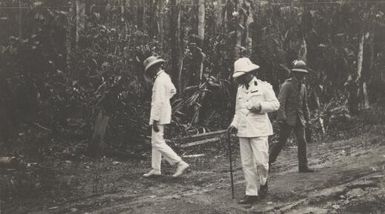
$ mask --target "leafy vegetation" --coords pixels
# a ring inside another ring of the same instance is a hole
[[[311,104],[315,122],[323,118],[327,127],[337,111],[340,116],[358,112],[372,102],[380,102],[385,88],[384,84],[385,28],[384,4],[379,1],[330,1],[327,5],[317,1],[240,1],[236,0],[198,1],[148,1],[132,0],[128,1],[110,0],[84,1],[80,0],[62,1],[23,1],[7,0],[0,3],[1,10],[0,25],[5,30],[0,33],[1,117],[1,131],[4,142],[10,147],[15,146],[15,142],[24,141],[36,148],[41,157],[48,152],[52,142],[64,141],[93,143],[98,140],[105,143],[104,147],[135,151],[142,148],[149,132],[147,123],[150,104],[151,83],[143,75],[143,60],[154,53],[166,59],[165,69],[171,75],[179,93],[173,100],[173,123],[171,135],[175,136],[225,128],[231,119],[233,110],[235,87],[231,79],[234,60],[240,55],[238,45],[245,46],[251,59],[261,66],[259,77],[271,83],[278,93],[280,83],[287,77],[292,60],[299,58],[304,59],[312,70],[308,78]],[[95,134],[98,121],[106,121],[103,133]]]

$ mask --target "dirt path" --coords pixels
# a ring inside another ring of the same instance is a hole
[[[175,169],[165,166],[164,171],[166,175],[161,177],[150,179],[144,179],[140,176],[147,170],[148,161],[136,162],[112,162],[106,159],[97,166],[100,171],[99,178],[93,166],[84,168],[80,163],[79,170],[71,172],[75,174],[84,173],[77,181],[79,195],[71,200],[67,199],[59,203],[55,202],[46,203],[46,207],[34,207],[35,213],[200,213],[385,213],[385,150],[384,127],[378,127],[374,130],[350,139],[320,144],[313,143],[309,147],[309,156],[310,166],[315,168],[318,172],[307,174],[297,173],[297,167],[296,148],[287,148],[279,157],[276,164],[272,167],[269,185],[270,189],[269,196],[259,203],[251,207],[240,206],[231,197],[229,182],[228,161],[224,155],[219,155],[208,158],[195,158],[187,159],[192,165],[191,172],[180,178],[174,180],[169,176]],[[241,170],[239,156],[235,162],[236,199],[240,198],[243,194],[244,188],[243,174]],[[100,179],[96,183],[95,178]]]

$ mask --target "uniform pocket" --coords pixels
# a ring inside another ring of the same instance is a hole
[[[270,126],[268,118],[263,114],[253,114],[248,116],[248,121],[251,127],[256,130],[259,134],[267,132],[267,131]]]

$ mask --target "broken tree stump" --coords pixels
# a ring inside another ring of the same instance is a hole
[[[102,110],[100,110],[97,117],[95,121],[94,131],[90,143],[89,141],[88,151],[90,155],[97,156],[102,153],[105,147],[105,144],[104,139],[106,131],[110,117],[106,115],[106,113]]]

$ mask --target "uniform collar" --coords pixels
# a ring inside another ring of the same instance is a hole
[[[293,82],[297,83],[301,83],[295,76],[291,76],[293,77],[291,78]]]
[[[158,76],[164,72],[164,70],[159,70],[161,71],[157,71],[159,72],[154,76],[153,80],[155,81]]]
[[[255,83],[257,79],[254,77],[253,77],[248,84],[249,86],[253,84],[254,81]]]
[[[258,84],[257,79],[256,77],[253,77],[247,85],[243,85],[243,89],[244,87],[247,91],[250,87],[250,86],[254,85],[252,84],[257,85]]]

